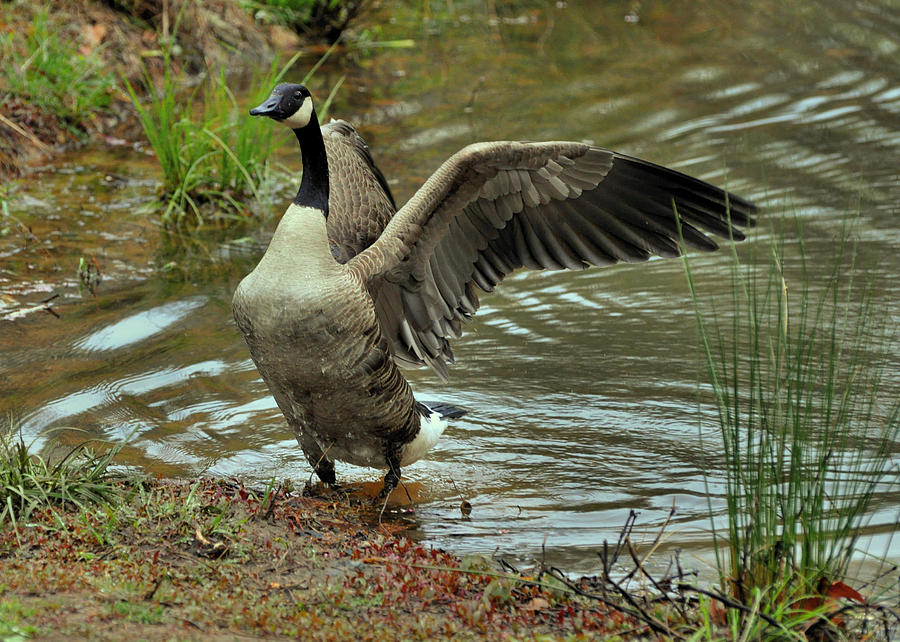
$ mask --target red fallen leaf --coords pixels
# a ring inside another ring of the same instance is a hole
[[[865,600],[859,592],[842,582],[838,581],[829,584],[825,588],[825,581],[820,582],[819,589],[821,596],[812,597],[804,599],[798,602],[796,606],[801,610],[806,611],[813,611],[819,608],[827,602],[832,604],[836,599],[845,598],[861,603],[865,603]]]
[[[833,599],[846,598],[863,604],[865,601],[862,595],[856,590],[842,582],[832,582],[825,593],[826,596]]]
[[[724,606],[720,601],[714,599],[710,601],[709,610],[709,614],[714,623],[720,626],[725,626],[727,622],[726,617],[727,612]]]

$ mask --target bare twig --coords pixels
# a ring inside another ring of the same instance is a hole
[[[637,569],[649,580],[652,585],[661,595],[665,595],[666,591],[643,567],[643,560],[639,560],[635,550],[631,544],[630,539],[626,540],[629,553]],[[670,602],[682,617],[686,617],[686,613],[680,604],[675,600],[670,600]]]
[[[608,578],[606,580],[625,600],[631,608],[613,602],[602,596],[585,591],[572,582],[557,568],[552,568],[547,574],[558,581],[562,582],[565,586],[579,595],[598,601],[614,609],[632,616],[647,624],[654,632],[670,636],[679,639],[685,639],[674,631],[648,613],[634,598],[631,594],[619,585]]]
[[[45,152],[50,150],[49,146],[38,139],[35,135],[0,113],[0,122],[30,141]]]
[[[678,583],[679,590],[692,591],[707,596],[722,602],[725,606],[756,615],[770,625],[779,629],[784,633],[789,635],[790,633],[784,625],[770,616],[739,602],[730,599],[712,591],[708,591],[692,585],[684,583]]]
[[[673,500],[673,505],[647,552],[643,556],[639,562],[636,556],[636,552],[632,545],[630,536],[633,529],[634,522],[633,520],[628,534],[624,539],[624,545],[635,563],[635,568],[623,578],[626,582],[632,578],[638,570],[641,570],[645,576],[651,579],[647,573],[643,571],[643,563],[657,550],[663,534],[675,513],[675,506]]]

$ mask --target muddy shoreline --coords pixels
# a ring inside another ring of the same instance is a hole
[[[0,533],[0,582],[4,612],[0,622],[0,634],[17,639],[220,639],[302,637],[306,639],[467,639],[485,636],[503,640],[539,637],[577,639],[614,635],[645,635],[652,629],[596,598],[583,597],[596,591],[595,579],[560,580],[547,569],[524,574],[483,556],[464,558],[416,544],[403,536],[404,521],[395,514],[380,520],[370,501],[336,494],[310,497],[283,489],[250,489],[236,480],[206,479],[194,482],[161,480],[139,482],[127,490],[128,500],[116,509],[49,509],[31,515],[28,522]]]

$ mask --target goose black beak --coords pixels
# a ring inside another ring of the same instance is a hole
[[[283,111],[280,104],[280,97],[272,96],[258,106],[253,108],[248,112],[253,116],[267,116],[276,120],[282,120],[286,116]]]

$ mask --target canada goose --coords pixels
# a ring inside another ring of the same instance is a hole
[[[262,260],[234,291],[233,313],[255,363],[318,477],[326,484],[335,485],[334,460],[387,469],[382,497],[398,484],[401,468],[423,457],[445,429],[447,408],[429,408],[417,402],[397,364],[428,365],[444,380],[452,355],[448,339],[460,337],[462,326],[479,308],[475,286],[488,293],[516,268],[573,269],[679,254],[679,232],[672,204],[676,204],[684,240],[691,247],[710,252],[718,247],[706,234],[744,239],[740,231],[728,225],[750,226],[755,205],[707,183],[651,163],[591,145],[574,142],[485,142],[469,145],[449,158],[399,210],[363,139],[348,122],[335,121],[320,127],[309,89],[298,84],[280,84],[250,115],[270,117],[292,129],[300,144],[303,169],[299,190],[281,219]]]

